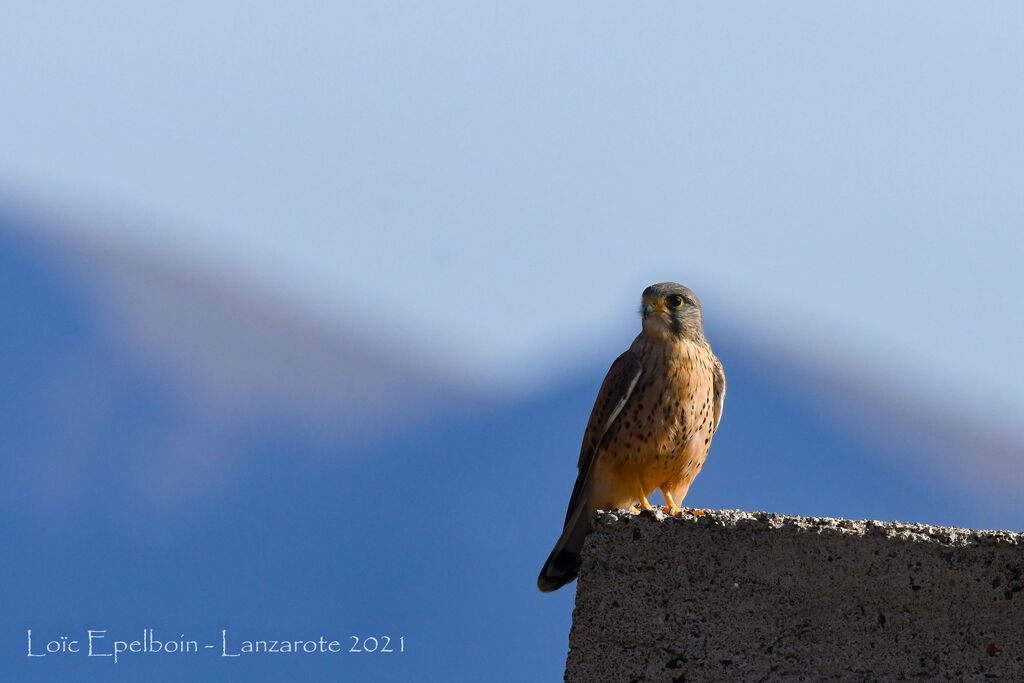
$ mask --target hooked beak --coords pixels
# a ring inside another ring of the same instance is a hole
[[[648,299],[644,301],[642,311],[645,319],[656,313],[662,314],[663,315],[667,313],[664,303]]]

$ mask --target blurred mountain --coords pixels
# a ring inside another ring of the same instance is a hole
[[[525,397],[480,397],[443,381],[443,373],[381,349],[380,320],[339,334],[280,312],[274,305],[151,260],[130,261],[34,237],[21,216],[0,216],[1,434],[0,524],[6,560],[0,567],[0,597],[5,607],[5,675],[15,680],[96,677],[123,679],[544,680],[562,675],[574,588],[543,596],[534,587],[538,568],[556,538],[573,481],[579,439],[607,364],[593,365]],[[738,330],[708,330],[730,378],[725,414],[707,465],[686,504],[1019,529],[1024,526],[1024,503],[1013,489],[994,484],[997,474],[1019,477],[1019,446],[978,433],[951,418],[901,406],[898,393],[873,392],[835,370],[800,366]],[[194,655],[132,655],[119,662],[81,656],[25,657],[26,628],[39,640],[109,628],[109,639],[136,639],[149,627],[158,639],[192,638],[217,647]],[[404,653],[272,654],[220,658],[221,629],[232,639],[336,639],[347,645],[351,636],[404,638]]]
[[[16,491],[18,496],[57,505],[63,499],[40,494],[62,485],[82,494],[89,479],[106,488],[113,472],[133,473],[133,496],[181,498],[220,481],[259,431],[272,423],[337,439],[411,429],[426,419],[474,400],[467,391],[445,380],[412,345],[401,352],[390,348],[382,333],[364,325],[357,331],[337,331],[296,309],[259,293],[228,285],[208,273],[174,263],[139,249],[74,241],[71,233],[13,211],[0,214],[0,319],[6,332],[0,357],[0,376],[9,390],[0,393],[0,405],[8,446],[34,456],[25,463]]]

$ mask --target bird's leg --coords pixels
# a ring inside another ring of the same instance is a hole
[[[647,500],[647,496],[643,492],[643,488],[638,480],[637,485],[637,490],[636,494],[640,499],[640,506],[645,510],[653,510],[654,506]],[[636,515],[640,514],[640,510],[634,505],[630,505],[630,512]]]
[[[678,516],[681,511],[679,507],[674,500],[670,492],[663,489],[662,488],[662,492],[665,498],[669,505],[668,514],[674,516]]]
[[[654,509],[654,507],[647,499],[642,493],[641,495],[641,504],[642,508],[647,510]],[[640,514],[641,510],[634,505],[629,508],[629,512],[632,514]]]
[[[638,481],[637,488],[637,492],[639,496],[641,503],[642,508],[648,510],[653,509],[653,507],[647,498],[642,486],[640,486]]]

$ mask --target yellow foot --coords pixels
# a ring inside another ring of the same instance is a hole
[[[669,505],[667,507],[667,514],[673,516],[677,516],[681,513],[681,509],[679,507],[675,502],[671,494],[663,490],[662,492],[666,499]]]
[[[695,516],[702,516],[706,515],[708,511],[704,509],[694,509],[691,513]]]
[[[639,496],[641,507],[645,510],[650,510],[655,509],[648,500],[641,487],[637,486],[636,492]],[[638,510],[634,515],[639,513]],[[631,507],[631,511],[635,508]]]
[[[629,513],[635,515],[640,514],[640,509],[638,508],[634,505],[635,506],[631,506],[628,510]]]

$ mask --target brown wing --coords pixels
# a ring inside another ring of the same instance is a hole
[[[567,510],[566,522],[567,524],[583,493],[593,463],[606,433],[620,413],[633,392],[642,373],[642,365],[638,357],[630,351],[626,351],[617,358],[609,370],[601,386],[584,435],[578,463],[578,475]]]
[[[713,399],[714,403],[713,410],[713,433],[717,431],[722,415],[726,390],[726,381],[722,364],[717,357],[714,357]]]

